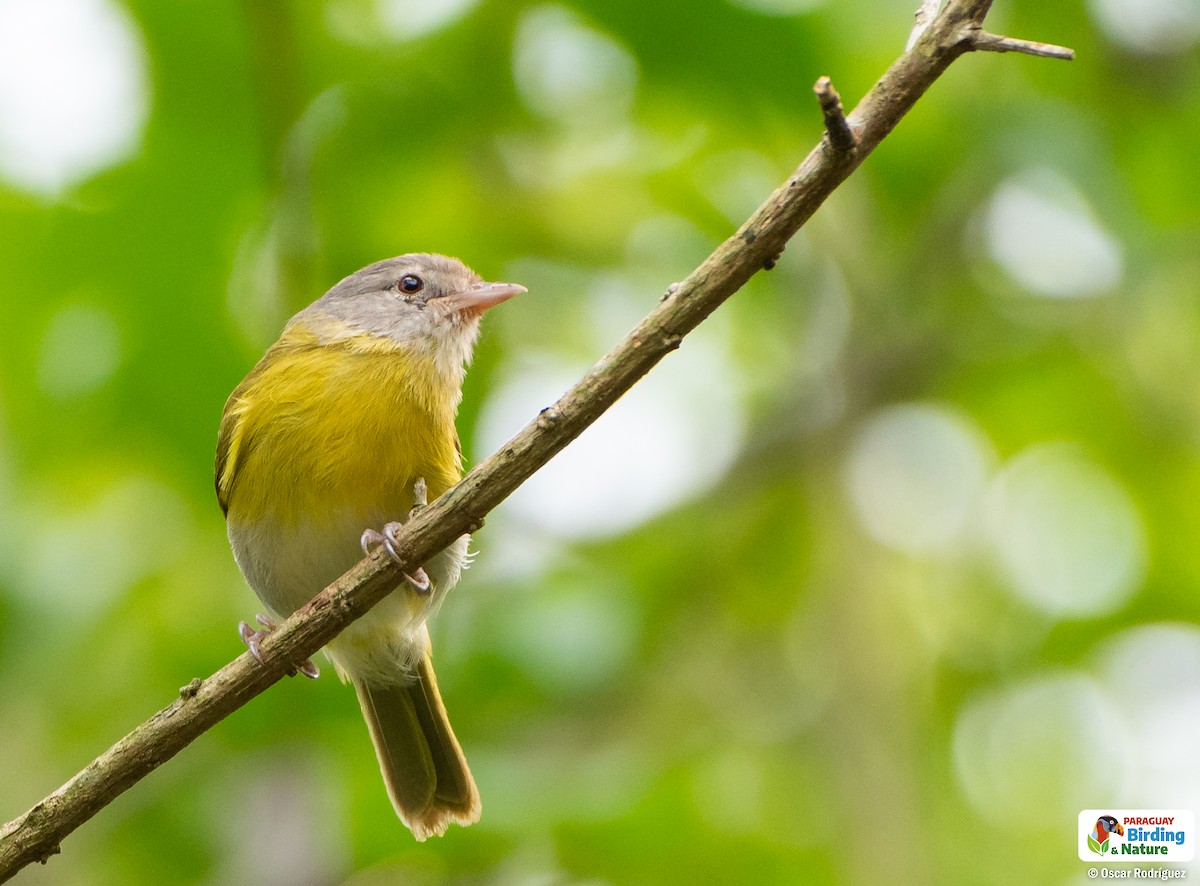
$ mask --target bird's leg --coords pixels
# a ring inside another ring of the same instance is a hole
[[[239,622],[238,631],[240,637],[247,647],[252,656],[261,664],[265,664],[261,655],[260,646],[262,641],[269,633],[275,629],[276,625],[262,614],[257,614],[256,621],[262,626],[262,630],[255,630],[245,621]],[[305,659],[302,663],[290,665],[287,672],[288,676],[295,676],[298,672],[311,679],[319,678],[319,669],[311,659]]]
[[[414,517],[422,509],[428,505],[428,488],[427,483],[424,477],[419,477],[414,481],[413,492],[413,505],[410,511],[409,518]]]
[[[371,556],[371,545],[382,544],[391,559],[400,565],[404,565],[398,550],[398,533],[404,524],[400,522],[389,522],[379,531],[369,528],[364,531],[360,539],[360,545],[365,555]],[[431,581],[423,568],[418,566],[414,571],[402,573],[408,585],[419,595],[425,596],[431,593],[432,589]],[[413,496],[413,505],[409,515],[410,519],[428,504],[428,490],[426,481],[422,476],[414,481]]]

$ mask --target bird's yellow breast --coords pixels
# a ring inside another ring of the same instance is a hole
[[[220,501],[231,521],[254,522],[268,517],[282,527],[321,521],[323,513],[389,514],[402,519],[412,502],[412,485],[417,476],[426,478],[431,498],[441,494],[462,475],[454,418],[459,396],[458,380],[445,378],[433,354],[403,348],[394,341],[361,335],[325,342],[304,326],[294,326],[275,344],[229,398],[222,421],[217,458],[216,484]]]

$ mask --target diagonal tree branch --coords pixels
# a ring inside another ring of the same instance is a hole
[[[682,339],[761,268],[769,268],[789,240],[844,179],[851,174],[956,58],[974,49],[1026,51],[1017,47],[1042,45],[987,35],[981,28],[991,0],[952,0],[926,25],[909,52],[897,59],[851,113],[843,118],[833,86],[823,79],[817,87],[830,129],[792,175],[770,195],[752,216],[681,283],[672,286],[643,321],[564,395],[442,497],[418,513],[405,526],[396,546],[405,564],[420,564],[464,533],[478,529],[489,512],[578,435],[667,354],[679,346]],[[402,568],[380,554],[359,563],[278,627],[262,644],[263,666],[246,652],[205,680],[195,679],[181,689],[177,699],[130,732],[57,790],[0,829],[0,883],[33,861],[44,862],[59,849],[62,839],[212,726],[286,675],[290,663],[308,658],[398,585]]]

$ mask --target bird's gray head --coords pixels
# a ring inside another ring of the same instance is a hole
[[[452,352],[467,360],[478,331],[478,318],[488,308],[527,290],[521,285],[506,283],[488,283],[458,259],[436,254],[418,253],[399,256],[373,263],[346,277],[292,320],[313,328],[321,337],[344,338],[354,334],[386,338],[413,348]]]

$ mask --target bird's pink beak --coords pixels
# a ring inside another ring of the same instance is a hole
[[[466,290],[445,295],[445,302],[453,311],[461,313],[479,314],[491,307],[527,291],[526,287],[518,284],[497,282],[481,282],[473,284]]]

